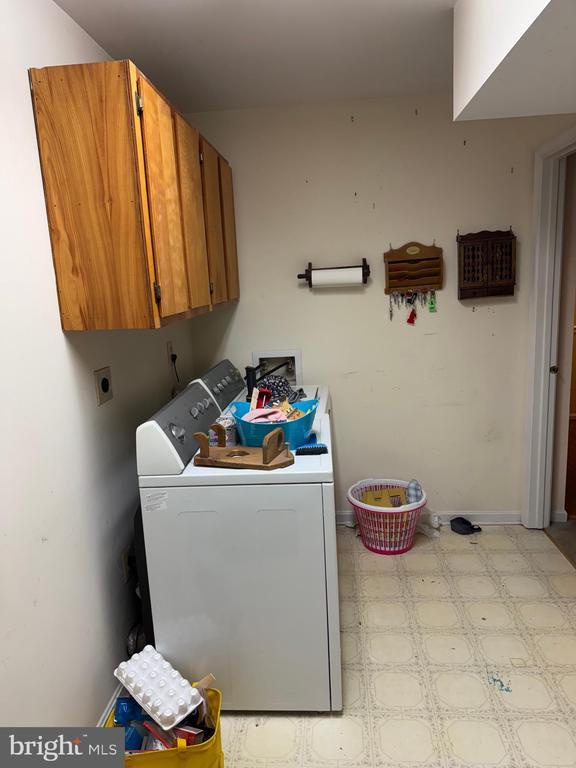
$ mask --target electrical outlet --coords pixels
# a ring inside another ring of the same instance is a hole
[[[112,386],[111,371],[110,367],[105,367],[94,371],[94,375],[95,381],[98,405],[102,405],[113,398],[113,391]]]

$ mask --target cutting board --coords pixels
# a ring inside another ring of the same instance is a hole
[[[218,440],[218,446],[210,446],[208,434],[198,432],[193,435],[198,442],[201,450],[194,457],[194,466],[202,466],[239,469],[270,470],[284,468],[294,463],[294,456],[285,445],[284,433],[281,428],[275,429],[265,436],[262,447],[234,446],[226,446],[226,436],[225,429],[219,424],[214,424],[209,428],[217,434]]]

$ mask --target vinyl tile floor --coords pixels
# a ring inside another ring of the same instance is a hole
[[[336,768],[361,767],[456,768],[463,766],[513,768],[576,767],[576,571],[543,532],[526,530],[521,526],[493,526],[472,537],[461,537],[444,528],[438,540],[419,536],[413,549],[402,556],[384,557],[366,551],[352,529],[338,529],[344,700],[343,714],[224,715],[222,729],[227,768]]]

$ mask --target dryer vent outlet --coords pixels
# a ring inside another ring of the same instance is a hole
[[[110,367],[105,367],[94,371],[94,375],[96,388],[97,400],[98,405],[102,405],[113,398],[111,371]]]

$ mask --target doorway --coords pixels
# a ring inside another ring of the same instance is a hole
[[[570,384],[568,444],[567,451],[566,479],[565,502],[564,507],[569,520],[576,520],[576,345],[573,338],[576,334],[576,311],[573,316],[572,335],[571,383]],[[571,209],[572,215],[574,215],[574,208]]]
[[[576,347],[574,343],[576,288],[576,154],[566,158],[565,171],[563,220],[561,230],[562,236],[560,282],[558,297],[558,332],[556,390],[553,453],[551,515],[551,523],[563,522],[568,518],[576,518]]]
[[[576,317],[575,315],[573,329],[572,360],[570,397],[570,409],[566,474],[566,483],[565,502],[564,506],[568,519],[576,519],[576,346],[574,343],[574,333],[576,333]]]
[[[535,239],[533,285],[529,330],[531,345],[530,369],[533,373],[528,400],[528,416],[525,496],[522,514],[522,523],[528,528],[547,528],[552,518],[560,513],[566,519],[564,504],[566,481],[570,404],[570,395],[574,300],[576,296],[576,249],[571,259],[565,258],[565,208],[574,209],[576,197],[567,199],[567,174],[576,186],[576,161],[571,156],[576,154],[576,127],[539,149],[535,159]],[[561,292],[568,292],[568,282],[563,274],[564,268],[572,268],[574,273],[570,299],[563,303],[565,323],[561,315]],[[558,455],[563,444],[563,457]],[[576,224],[571,231],[576,234]],[[564,411],[566,420],[560,418]]]

